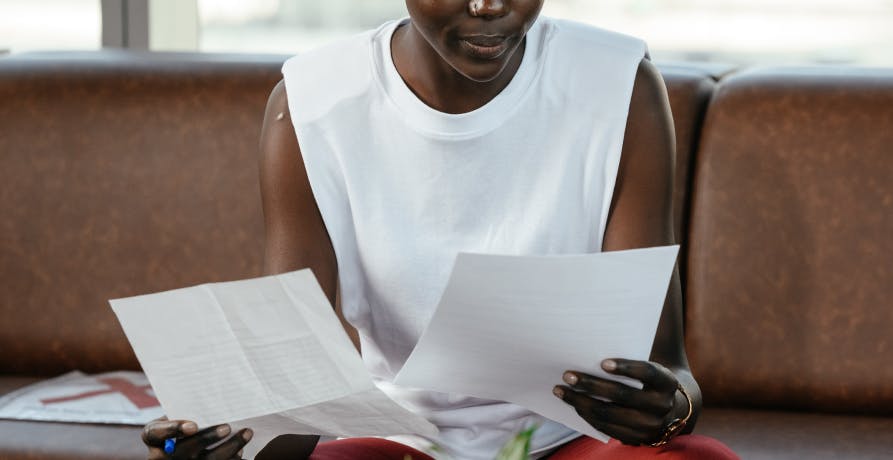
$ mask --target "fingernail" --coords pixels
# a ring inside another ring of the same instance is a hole
[[[553,394],[557,397],[563,399],[564,395],[565,394],[563,389],[560,387],[554,387],[553,390]]]
[[[197,425],[193,422],[187,422],[183,424],[182,424],[180,428],[181,432],[186,435],[190,435],[193,434],[198,431],[198,429]]]
[[[222,425],[218,427],[217,426],[216,432],[219,437],[223,437],[229,435],[231,431],[231,429],[229,425]]]
[[[612,372],[616,370],[617,369],[617,365],[616,361],[608,359],[603,361],[602,364],[603,369],[608,372]]]
[[[253,436],[253,431],[250,429],[245,429],[242,434],[242,436],[243,440],[247,442],[251,440]]]
[[[578,382],[578,376],[570,372],[565,372],[563,375],[563,379],[567,384],[572,385],[576,385]]]

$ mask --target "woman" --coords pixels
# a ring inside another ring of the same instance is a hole
[[[664,85],[640,40],[573,23],[538,17],[544,0],[406,0],[410,20],[385,24],[379,29],[291,59],[283,66],[284,80],[272,91],[263,128],[260,167],[266,229],[266,272],[270,274],[311,267],[361,352],[367,367],[385,392],[438,424],[442,434],[434,441],[456,459],[488,459],[516,432],[533,423],[540,424],[532,443],[534,456],[558,459],[651,457],[659,453],[680,458],[736,458],[725,446],[708,438],[678,435],[692,431],[701,405],[699,389],[687,366],[682,337],[682,310],[678,275],[674,275],[649,362],[612,359],[601,363],[604,371],[642,381],[642,390],[573,370],[555,376],[554,395],[574,407],[586,422],[617,440],[604,445],[511,404],[398,388],[390,383],[416,343],[437,302],[457,251],[521,254],[587,253],[674,244],[671,221],[674,133]],[[408,435],[386,439],[350,439],[318,444],[316,436],[280,436],[264,448],[258,458],[423,458],[432,441]],[[157,421],[147,425],[144,437],[152,458],[168,458],[162,448],[165,438],[179,437],[173,458],[235,458],[252,434],[246,429],[214,448],[207,448],[231,434],[228,425],[199,431],[193,422]]]

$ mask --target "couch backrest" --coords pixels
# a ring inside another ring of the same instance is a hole
[[[739,73],[721,81],[708,110],[696,166],[689,240],[687,302],[687,335],[690,358],[708,404],[893,414],[893,251],[893,70],[816,69],[766,69]]]
[[[256,166],[259,131],[267,95],[280,76],[282,57],[100,52],[25,55],[0,59],[0,202],[3,212],[0,250],[0,373],[53,374],[73,369],[93,371],[138,367],[106,300],[208,282],[257,276],[261,269],[263,235]],[[677,196],[687,201],[690,156],[715,77],[709,69],[662,65],[676,121],[679,158]],[[682,228],[684,213],[681,206],[676,209],[677,229]]]
[[[76,368],[91,371],[137,367],[136,362],[106,299],[260,274],[263,238],[256,163],[259,132],[267,95],[280,76],[281,58],[111,53],[84,53],[0,58],[0,226],[0,373],[52,374]],[[168,343],[173,353],[185,352]]]

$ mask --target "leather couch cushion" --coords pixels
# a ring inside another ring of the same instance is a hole
[[[137,368],[137,363],[106,300],[195,284],[260,275],[263,235],[256,162],[259,133],[267,96],[280,77],[281,58],[99,52],[78,54],[15,56],[0,59],[0,207],[4,211],[0,226],[0,351],[0,372],[53,376],[75,368],[89,372]]]
[[[676,140],[676,165],[673,204],[674,230],[677,242],[686,241],[688,210],[690,199],[690,183],[700,132],[700,127],[713,91],[716,85],[716,76],[704,69],[688,66],[661,65],[660,69],[665,81],[674,121]]]
[[[754,460],[806,459],[819,460],[859,459],[864,460],[893,458],[893,418],[824,415],[820,414],[707,408],[703,411],[695,431],[699,434],[710,436],[723,441],[743,459]]]
[[[19,376],[0,376],[0,397],[15,390],[37,382],[44,379],[35,377]]]
[[[687,344],[694,372],[701,384],[707,404],[714,405],[893,414],[893,334],[893,264],[893,90],[893,69],[819,69],[755,70],[736,74],[720,82],[705,121],[694,181],[687,288]]]

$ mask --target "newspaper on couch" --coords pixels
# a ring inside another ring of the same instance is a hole
[[[57,422],[142,425],[163,415],[162,409],[143,373],[127,371],[105,373],[96,375],[87,375],[77,370],[61,376],[24,387],[0,397],[0,419],[10,419]]]

